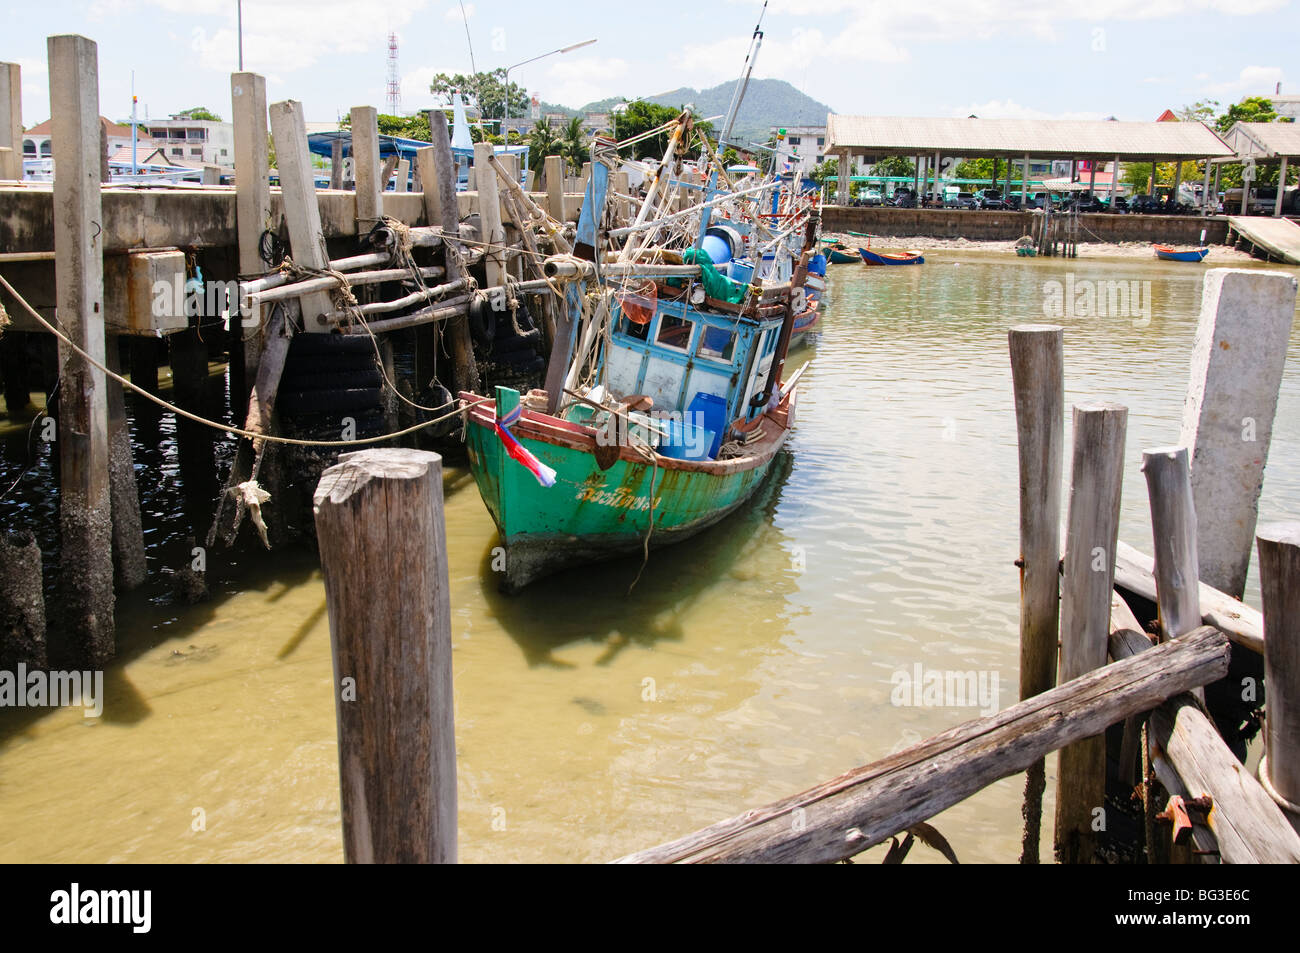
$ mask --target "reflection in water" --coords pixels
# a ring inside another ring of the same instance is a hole
[[[896,707],[890,703],[893,673],[923,668],[998,674],[1003,706],[1016,700],[1017,508],[1015,430],[1005,332],[1012,324],[1043,320],[1044,282],[1063,279],[1151,281],[1151,320],[1141,327],[1124,317],[1065,317],[1067,399],[1116,398],[1130,407],[1122,536],[1150,546],[1140,449],[1176,441],[1201,285],[1201,269],[1144,261],[1067,261],[938,251],[921,268],[832,267],[825,330],[816,346],[790,356],[792,369],[813,353],[789,454],[752,505],[693,540],[657,551],[631,596],[636,558],[565,572],[510,598],[499,595],[489,566],[495,531],[465,468],[448,465],[444,481],[452,607],[462,859],[469,861],[607,860],[788,794],[974,717],[973,708]],[[328,622],[314,554],[209,553],[213,600],[180,606],[164,585],[119,606],[122,661],[106,675],[106,715],[94,722],[75,710],[0,713],[0,861],[337,861],[342,859]],[[1012,862],[1019,854],[1021,779],[997,784],[935,820],[962,860]],[[152,571],[179,565],[188,555],[178,484],[174,421],[163,415],[163,449],[137,447]],[[1260,519],[1294,518],[1300,510],[1300,327],[1296,328],[1280,401]],[[49,495],[27,481],[18,497],[26,506],[47,508]],[[938,860],[937,853],[914,851],[908,862]]]

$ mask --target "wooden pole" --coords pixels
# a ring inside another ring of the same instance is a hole
[[[1060,621],[1061,645],[1060,682],[1068,682],[1106,664],[1110,611],[1120,506],[1127,409],[1119,404],[1091,403],[1074,406],[1074,442]],[[1105,792],[1105,737],[1097,734],[1059,752],[1055,845],[1056,858],[1065,863],[1092,863]]]
[[[410,191],[410,161],[405,159],[397,161],[395,172],[395,192],[400,193],[405,193]]]
[[[335,139],[331,144],[330,190],[339,190],[343,189],[343,144],[341,139]]]
[[[1054,687],[1056,671],[1059,615],[1059,567],[1062,462],[1064,421],[1063,330],[1057,325],[1021,325],[1010,330],[1009,339],[1018,428],[1020,499],[1020,694],[1021,701]],[[1041,802],[1045,787],[1045,763],[1042,759],[1029,768],[1023,812],[1025,824],[1021,863],[1038,863]]]
[[[382,191],[385,185],[380,179],[381,170],[377,120],[377,109],[367,106],[355,106],[351,108],[352,148],[355,181],[356,215],[359,230],[369,230],[382,216]]]
[[[118,587],[125,590],[135,589],[147,579],[147,569],[139,497],[122,385],[108,379],[107,392],[111,510],[115,575]],[[120,374],[119,340],[112,338],[107,341],[106,367]]]
[[[995,714],[967,722],[870,765],[860,767],[796,795],[741,814],[662,845],[621,858],[623,862],[655,863],[692,862],[832,862],[846,859],[952,806],[994,781],[1023,770],[1050,751],[1101,733],[1110,725],[1156,706],[1168,696],[1220,678],[1228,665],[1228,643],[1220,633],[1207,627],[1185,638],[1101,668]],[[806,816],[803,825],[791,821]]]
[[[231,86],[236,174],[236,222],[240,275],[250,276],[262,273],[271,267],[262,261],[260,253],[261,234],[268,228],[270,211],[268,126],[265,78],[251,71],[231,74]],[[260,328],[251,322],[242,325],[245,393],[237,395],[236,406],[247,403],[252,382],[255,378],[264,343]]]
[[[547,209],[549,216],[559,222],[565,221],[564,197],[565,193],[565,160],[560,156],[547,156],[544,160],[544,171],[547,194]]]
[[[9,149],[8,153],[0,152],[0,179],[21,180],[23,176],[23,128],[21,104],[21,68],[18,63],[0,63],[0,150]]]
[[[429,227],[442,225],[440,197],[434,147],[426,146],[417,150],[416,159],[422,190],[426,223]]]
[[[288,100],[272,104],[269,113],[281,184],[284,210],[289,232],[292,255],[295,262],[310,269],[324,270],[329,268],[329,259],[322,230],[302,106],[298,101]],[[331,299],[326,292],[314,292],[301,296],[303,331],[322,332],[330,330],[322,320],[332,309]]]
[[[1165,447],[1144,450],[1142,468],[1147,482],[1154,537],[1154,567],[1161,638],[1165,640],[1178,637],[1201,625],[1196,545],[1197,535],[1197,519],[1192,496],[1188,455],[1183,447]]]
[[[1266,790],[1286,815],[1295,829],[1300,832],[1300,522],[1267,525],[1260,530],[1257,539],[1263,611],[1267,636],[1265,644],[1265,683],[1267,687],[1265,757],[1260,766],[1260,777]]]
[[[430,111],[431,134],[444,238],[444,247],[447,280],[463,280],[468,274],[464,261],[462,245],[456,240],[459,236],[459,208],[456,195],[458,172],[451,150],[446,115],[442,110]],[[477,393],[480,383],[466,316],[449,320],[443,331],[451,347],[454,380],[453,391],[460,390]]]
[[[25,528],[9,533],[0,533],[0,670],[14,672],[20,662],[31,668],[44,668],[47,664],[45,611],[42,581],[42,556],[34,535],[30,529]]]
[[[1193,346],[1190,378],[1179,443],[1191,451],[1191,487],[1199,520],[1198,559],[1201,580],[1239,600],[1243,595],[1252,547],[1258,505],[1296,303],[1296,278],[1288,273],[1211,268],[1205,275],[1201,314]]]
[[[396,448],[343,454],[338,464],[324,471],[314,495],[314,510],[329,614],[335,685],[345,858],[348,863],[454,863],[457,856],[457,799],[449,590],[440,457],[432,453]]]
[[[48,38],[53,158],[58,171],[53,187],[57,314],[70,340],[102,365],[106,356],[103,290],[101,174],[97,50],[95,42],[75,34]],[[114,606],[106,386],[103,374],[60,342],[61,377],[58,436],[61,471],[61,606],[79,663],[100,666],[114,654]]]
[[[482,232],[481,239],[487,246],[485,261],[487,285],[503,284],[505,272],[504,230],[502,226],[499,193],[496,174],[491,161],[495,153],[491,143],[477,143],[475,147],[475,163],[474,167]]]

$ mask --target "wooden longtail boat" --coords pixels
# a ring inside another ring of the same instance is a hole
[[[847,246],[841,245],[836,245],[827,249],[828,259],[831,264],[844,264],[858,262],[860,259],[859,255]]]
[[[1208,254],[1210,248],[1204,247],[1193,249],[1178,249],[1157,243],[1152,245],[1156,256],[1159,260],[1187,262],[1201,262]]]
[[[859,248],[859,254],[864,262],[869,265],[916,265],[923,264],[925,260],[919,253],[909,252],[874,252],[866,248]]]

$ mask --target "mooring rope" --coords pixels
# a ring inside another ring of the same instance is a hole
[[[35,320],[89,364],[116,382],[155,404],[180,416],[208,427],[252,440],[302,446],[336,447],[368,445],[388,441],[429,427],[466,412],[476,406],[493,401],[491,397],[471,401],[453,400],[463,405],[451,413],[401,430],[374,437],[339,441],[307,440],[254,432],[208,419],[185,410],[139,387],[123,376],[111,370],[91,356],[40,314],[0,274],[0,284]]]

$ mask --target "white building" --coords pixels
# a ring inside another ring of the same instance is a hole
[[[789,162],[792,171],[801,176],[808,176],[814,167],[825,159],[823,152],[826,140],[826,126],[803,126],[771,127],[771,131],[774,136],[779,134],[780,129],[785,128],[785,137],[777,141],[776,169],[783,170],[785,162]]]
[[[174,116],[165,120],[151,120],[146,124],[149,134],[170,158],[230,167],[234,165],[233,123],[193,119],[180,116]]]
[[[1281,117],[1289,118],[1296,121],[1300,121],[1300,96],[1294,95],[1275,95],[1268,98],[1275,112]]]

